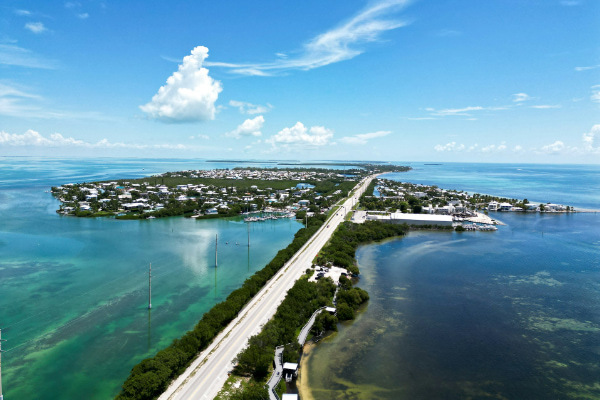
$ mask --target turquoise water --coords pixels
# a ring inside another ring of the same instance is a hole
[[[42,392],[47,399],[105,399],[115,396],[133,365],[164,347],[191,328],[212,305],[222,300],[291,241],[301,224],[290,219],[270,220],[250,225],[251,247],[247,248],[247,226],[240,218],[198,221],[179,217],[140,221],[119,221],[112,219],[85,219],[60,216],[55,213],[58,204],[47,191],[50,185],[124,177],[139,177],[158,172],[197,168],[224,168],[234,166],[221,163],[212,164],[196,160],[87,160],[16,158],[0,157],[0,325],[4,339],[2,361],[3,388],[6,399],[39,399]],[[152,311],[147,311],[148,265],[152,263]],[[219,268],[214,269],[214,241],[219,234]]]
[[[362,273],[359,285],[370,293],[371,299],[367,307],[354,323],[341,326],[338,334],[318,345],[310,354],[304,373],[315,399],[592,399],[600,396],[600,213],[547,215],[511,213],[498,213],[494,216],[507,223],[496,232],[413,232],[404,238],[361,247],[356,255]],[[535,185],[537,172],[514,184],[506,180],[502,189],[517,196],[533,199],[548,191],[544,182],[551,181],[547,176]],[[564,181],[562,191],[583,206],[599,209],[594,185],[574,189]],[[454,189],[450,181],[453,171],[446,165],[446,173],[428,177],[424,172],[417,172],[422,182]],[[460,189],[487,192],[476,187],[478,182],[501,179],[475,174],[468,183],[465,172],[456,171],[455,176],[463,176]],[[552,167],[559,177],[570,175],[573,166]],[[576,171],[571,181],[576,183],[594,167],[584,167],[581,175]],[[473,171],[488,171],[489,166],[474,164]],[[412,181],[402,175],[402,181]]]

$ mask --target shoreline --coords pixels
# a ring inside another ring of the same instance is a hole
[[[305,400],[314,400],[307,373],[303,373],[308,370],[308,362],[311,356],[312,351],[316,348],[317,344],[311,340],[304,345],[303,350],[303,354],[300,361],[298,372],[298,376],[296,384],[298,391],[299,397]]]

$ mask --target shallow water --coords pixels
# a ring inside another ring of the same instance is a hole
[[[401,239],[364,246],[356,253],[362,274],[360,285],[370,293],[371,299],[366,309],[354,323],[342,326],[339,333],[330,339],[322,342],[310,353],[305,371],[315,399],[487,399],[600,398],[600,214],[554,215],[527,215],[508,213],[501,217],[508,225],[495,232],[472,232],[458,233],[418,232]]]
[[[3,173],[0,179],[0,325],[4,339],[2,361],[3,390],[6,399],[38,399],[43,390],[43,397],[55,399],[103,399],[115,397],[133,365],[161,349],[193,327],[205,312],[242,284],[244,280],[271,260],[278,250],[288,245],[301,224],[290,219],[272,220],[251,224],[251,247],[247,247],[247,226],[241,218],[196,221],[180,217],[139,221],[123,221],[105,218],[89,219],[60,216],[55,213],[59,203],[46,191],[50,185],[122,177],[136,177],[161,171],[201,168],[199,161],[101,160],[23,159],[1,158],[0,163]],[[148,311],[148,266],[152,262],[152,310]],[[218,269],[214,267],[214,243],[216,233],[219,237]]]

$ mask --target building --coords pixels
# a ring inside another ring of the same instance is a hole
[[[366,219],[369,220],[376,220],[384,222],[400,224],[405,223],[409,225],[427,225],[448,226],[452,226],[453,221],[453,217],[449,215],[416,214],[393,213],[389,215],[373,215],[367,214]]]

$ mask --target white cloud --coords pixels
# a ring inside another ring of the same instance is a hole
[[[48,138],[33,130],[28,130],[23,134],[11,134],[4,131],[0,131],[0,146],[13,146],[56,147],[105,148],[153,149],[167,149],[184,150],[188,148],[181,144],[157,144],[153,145],[117,142],[111,142],[106,139],[103,139],[95,143],[92,143],[70,137],[65,137],[59,133],[51,134]]]
[[[494,144],[483,147],[479,150],[483,153],[486,153],[501,152],[506,150],[507,146],[503,143],[499,145],[494,145]]]
[[[443,29],[436,32],[435,33],[436,36],[443,37],[453,37],[460,36],[462,33],[460,31],[449,29]]]
[[[97,112],[81,111],[69,111],[65,110],[49,109],[45,107],[45,99],[41,96],[31,93],[25,88],[12,86],[8,84],[0,82],[0,115],[22,118],[34,119],[81,119],[110,120],[107,116]]]
[[[522,146],[521,145],[517,145],[511,150],[516,153],[520,153],[524,152],[524,150]]]
[[[592,86],[591,89],[592,93],[590,97],[591,101],[596,102],[600,102],[600,85],[594,85],[596,86]]]
[[[0,44],[0,64],[32,68],[49,69],[56,69],[57,65],[56,61],[50,60],[46,60],[37,56],[29,50],[12,44]]]
[[[340,141],[349,144],[353,144],[362,145],[366,144],[370,140],[376,138],[383,137],[389,135],[392,131],[377,131],[375,132],[367,133],[363,134],[359,134],[352,136],[344,137],[340,139]]]
[[[272,109],[272,105],[268,104],[266,106],[251,104],[253,103],[244,102],[233,100],[232,99],[229,103],[230,106],[239,108],[240,113],[249,115],[260,114],[266,113]]]
[[[563,142],[558,140],[557,139],[554,143],[547,145],[543,146],[540,150],[539,152],[545,153],[548,154],[558,154],[562,152],[567,148]]]
[[[503,142],[498,145],[493,144],[481,147],[477,144],[471,145],[467,147],[465,144],[459,144],[454,141],[443,145],[437,144],[439,145],[434,146],[434,150],[438,152],[470,152],[491,153],[495,153],[502,152],[507,150],[507,145]],[[521,151],[522,147],[518,145],[512,151]]]
[[[198,46],[192,50],[191,55],[184,57],[183,63],[179,65],[178,71],[174,72],[167,80],[166,84],[159,89],[150,102],[139,107],[151,118],[166,122],[190,122],[214,119],[215,111],[215,104],[222,89],[221,84],[208,75],[209,70],[201,66],[208,55],[208,47]]]
[[[525,93],[517,93],[512,95],[513,98],[513,102],[517,102],[517,103],[526,101],[531,100],[531,97]]]
[[[77,16],[79,19],[87,19],[89,16],[89,14],[87,13],[78,13]]]
[[[270,138],[266,142],[274,146],[281,145],[288,147],[293,146],[304,146],[311,147],[327,145],[333,136],[333,131],[321,126],[314,126],[310,128],[305,127],[301,122],[297,122],[293,127],[285,128]]]
[[[468,106],[470,107],[451,109],[446,109],[436,110],[433,108],[427,108],[426,110],[430,112],[432,115],[443,116],[471,116],[470,112],[483,110],[486,108],[479,106]]]
[[[317,36],[307,42],[297,57],[279,57],[270,63],[228,63],[218,62],[205,64],[208,65],[229,68],[234,73],[245,75],[252,75],[263,76],[272,75],[278,72],[292,69],[309,70],[356,57],[365,51],[359,46],[366,43],[378,41],[383,33],[407,25],[405,21],[383,18],[389,14],[395,13],[406,6],[410,2],[406,0],[385,0],[371,5],[343,24]]]
[[[31,14],[31,12],[27,10],[23,9],[18,9],[14,10],[14,12],[16,15],[23,16],[30,16]]]
[[[439,145],[434,146],[434,150],[438,152],[444,152],[461,151],[465,150],[465,145],[463,144],[458,145],[457,143],[453,141],[444,145]]]
[[[36,34],[39,34],[44,32],[48,30],[47,29],[42,22],[30,22],[25,24],[25,28]]]
[[[574,67],[575,71],[579,72],[584,71],[591,70],[595,69],[600,68],[600,64],[596,65],[590,66]]]
[[[581,4],[581,1],[577,0],[564,0],[560,1],[560,4],[564,6],[576,6]]]
[[[251,119],[247,119],[233,131],[227,133],[226,136],[235,138],[239,138],[243,136],[253,136],[257,137],[262,135],[261,130],[263,125],[265,121],[264,117],[261,115]]]
[[[561,108],[561,105],[534,105],[529,108],[538,109],[554,109]]]
[[[596,124],[591,128],[590,132],[583,134],[584,150],[587,152],[596,153],[600,154],[600,124]]]

